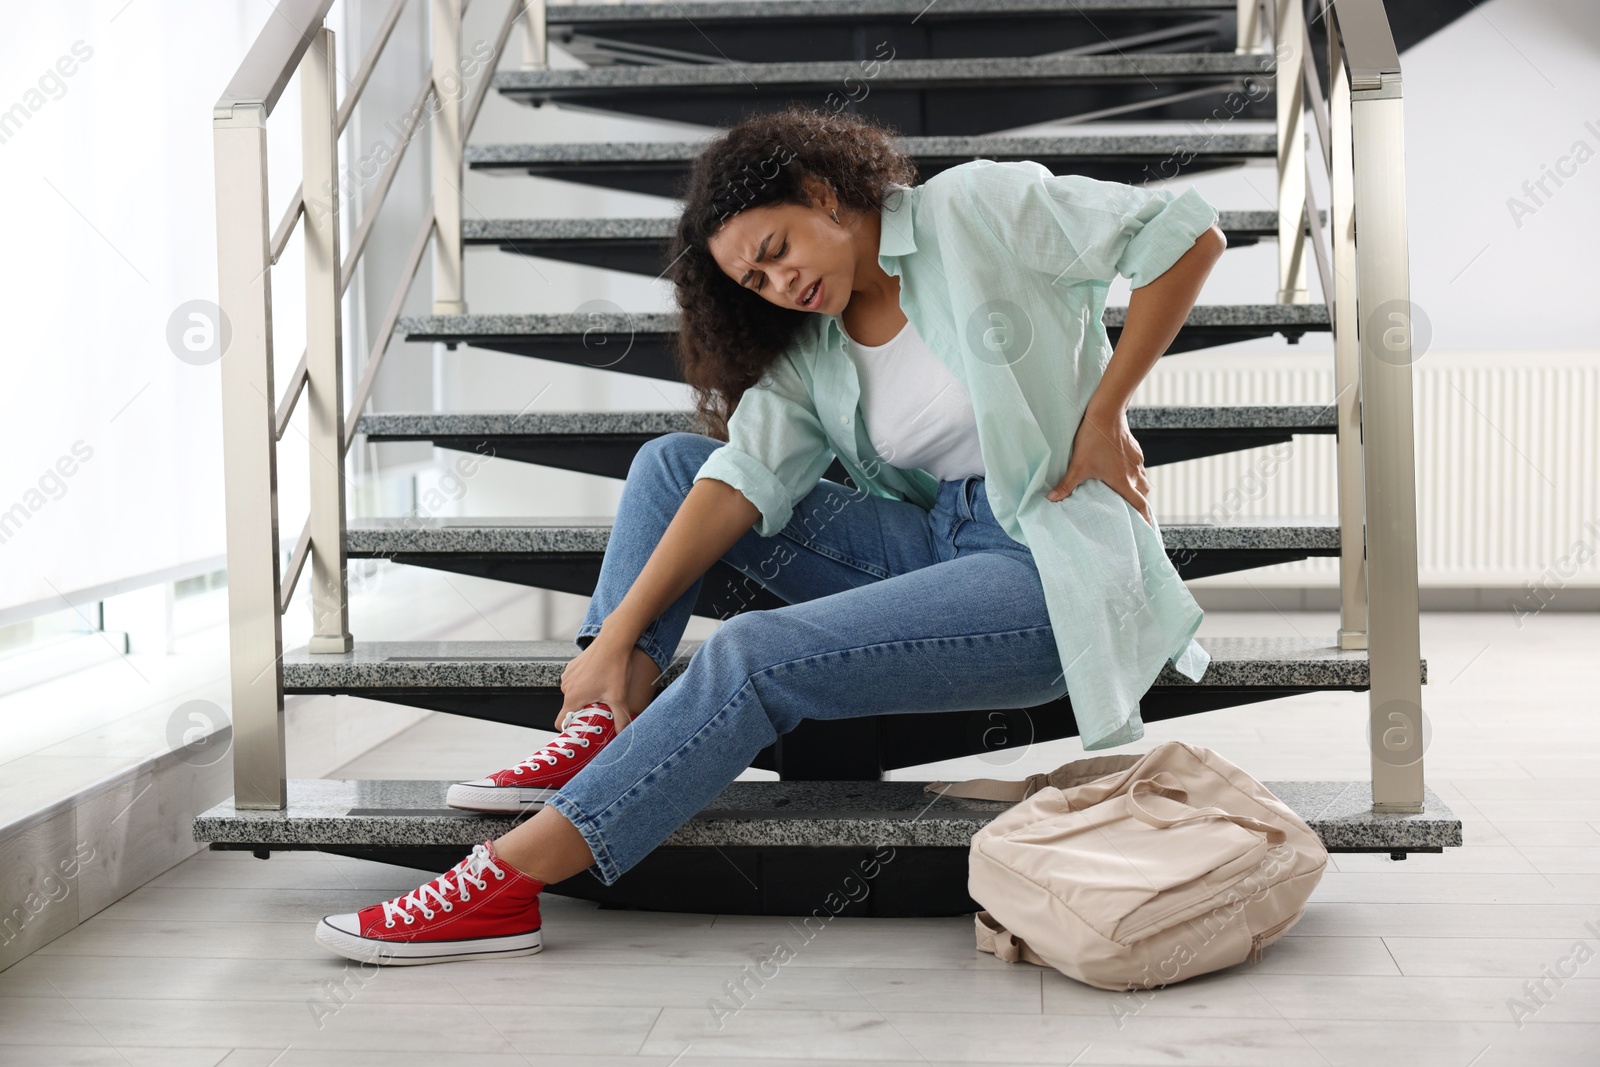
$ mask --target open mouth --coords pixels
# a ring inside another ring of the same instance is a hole
[[[801,306],[805,308],[809,308],[813,307],[815,302],[820,296],[822,285],[822,281],[820,278],[804,292],[800,301]]]

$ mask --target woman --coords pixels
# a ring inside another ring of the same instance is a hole
[[[1208,659],[1192,638],[1201,614],[1168,561],[1147,502],[1148,481],[1124,412],[1134,389],[1174,338],[1225,243],[1212,208],[1191,189],[1180,196],[1050,172],[1037,163],[973,160],[914,187],[915,170],[886,129],[856,117],[794,108],[745,120],[711,144],[694,165],[670,259],[681,323],[676,357],[708,434],[670,433],[643,445],[630,468],[599,580],[562,681],[561,734],[520,765],[451,789],[452,806],[536,814],[414,893],[318,924],[318,941],[348,957],[403,964],[526,954],[540,950],[539,890],[588,869],[609,885],[715,797],[765,747],[806,718],[1035,706],[1071,694],[1085,748],[1107,748],[1142,736],[1137,703],[1166,662],[1198,680]],[[705,572],[720,558],[787,601],[786,607],[734,614],[697,650],[680,678],[653,694],[685,627]],[[1134,282],[1127,319],[1114,355],[1100,320],[1110,279],[1119,272]],[[836,455],[856,488],[820,479]]]

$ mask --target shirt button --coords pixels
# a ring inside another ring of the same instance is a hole
[[[840,416],[840,423],[843,425],[849,425],[849,420],[848,416]]]

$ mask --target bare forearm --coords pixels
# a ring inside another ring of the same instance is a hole
[[[648,625],[672,604],[753,526],[761,513],[740,491],[726,483],[709,477],[694,483],[647,562],[617,608],[603,621],[600,639],[631,646]]]
[[[1169,347],[1189,315],[1209,273],[1226,246],[1226,238],[1215,225],[1198,238],[1193,246],[1161,276],[1131,292],[1125,324],[1098,387],[1090,400],[1090,408],[1105,412],[1125,411],[1135,390]]]

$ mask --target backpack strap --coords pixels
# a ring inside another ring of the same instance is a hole
[[[1137,754],[1116,754],[1071,761],[1050,772],[1030,775],[1022,780],[974,779],[959,783],[931,782],[925,785],[924,790],[946,796],[999,801],[1018,802],[1049,786],[1064,790],[1124,771],[1138,763],[1144,756]]]
[[[1012,781],[993,779],[974,779],[959,783],[931,782],[924,785],[924,791],[954,797],[999,801],[1019,802],[1049,784],[1049,774],[1035,774],[1022,781]]]

